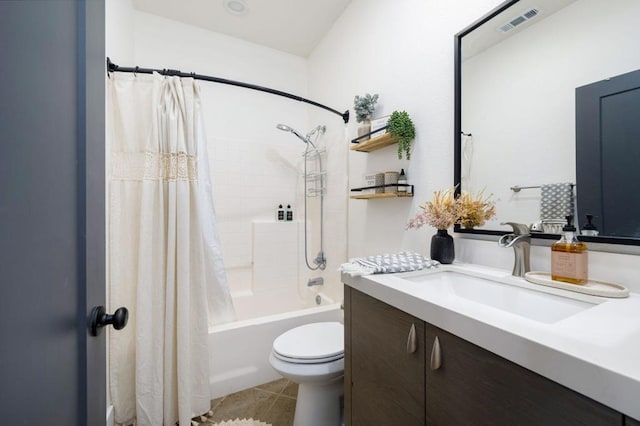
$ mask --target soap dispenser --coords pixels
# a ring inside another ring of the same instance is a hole
[[[587,236],[596,236],[600,233],[599,232],[596,226],[592,224],[593,216],[594,215],[588,214],[586,215],[587,223],[587,224],[582,227],[581,234]]]
[[[585,243],[578,241],[575,234],[577,229],[573,225],[573,215],[566,216],[567,224],[562,228],[563,234],[560,240],[555,243],[551,246],[552,253],[551,258],[551,276],[552,280],[560,281],[575,284],[585,284],[588,280],[588,256],[587,247]]]
[[[287,205],[285,212],[285,220],[288,221],[293,221],[293,212],[291,208],[291,205]]]

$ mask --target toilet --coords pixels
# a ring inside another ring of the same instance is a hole
[[[344,325],[338,322],[320,322],[303,325],[287,331],[275,339],[269,359],[271,365],[279,374],[299,385],[294,421],[294,426],[339,426],[341,422],[341,405],[340,401],[343,394],[344,354]]]

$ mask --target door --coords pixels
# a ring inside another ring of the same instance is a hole
[[[438,338],[440,356],[438,364],[428,367],[426,381],[427,425],[485,425],[489,426],[562,425],[616,426],[622,424],[622,415],[603,405],[539,375],[430,324],[426,324],[426,343],[428,350],[427,360],[431,358],[432,343]]]
[[[350,381],[351,389],[347,386],[345,400],[345,420],[348,425],[405,426],[425,424],[425,377],[424,322],[389,305],[356,290],[345,287],[345,291],[350,293],[345,299],[345,324],[349,341],[346,345],[345,362],[349,368],[345,373],[345,382]]]
[[[106,408],[105,360],[105,337],[88,337],[87,317],[93,305],[104,304],[105,225],[104,192],[104,1],[57,1],[0,1],[0,262],[0,423],[10,425],[104,425]]]
[[[640,180],[640,122],[638,114],[640,107],[640,70],[584,86],[576,89],[576,155],[577,201],[579,220],[584,220],[586,214],[592,214],[597,217],[593,221],[599,229],[601,235],[623,237],[640,237],[640,199],[635,192],[629,192],[629,188],[635,186]]]

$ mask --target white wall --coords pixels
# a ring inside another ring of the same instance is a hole
[[[424,228],[418,231],[404,232],[404,226],[420,205],[435,190],[450,187],[453,183],[453,35],[500,2],[496,0],[447,2],[416,0],[400,0],[392,2],[381,0],[354,0],[309,58],[309,88],[311,97],[321,97],[332,104],[353,106],[353,96],[368,93],[379,93],[380,101],[375,116],[387,115],[396,110],[406,110],[414,122],[417,134],[411,160],[398,160],[395,146],[371,153],[350,152],[349,171],[351,187],[360,186],[361,174],[372,171],[406,170],[409,183],[415,184],[415,198],[409,199],[349,200],[349,256],[358,256],[409,248],[425,252],[432,230]],[[357,125],[353,119],[349,125],[350,138],[355,137]]]
[[[375,115],[385,115],[396,109],[408,111],[416,125],[417,133],[411,161],[397,160],[394,148],[388,148],[369,154],[350,152],[349,175],[352,187],[359,185],[361,174],[366,171],[398,170],[403,166],[408,172],[409,183],[416,184],[414,199],[349,200],[349,257],[409,249],[429,255],[429,238],[435,231],[427,227],[418,230],[404,231],[405,224],[417,211],[419,205],[431,198],[433,191],[450,187],[453,182],[453,38],[456,33],[502,2],[498,0],[458,0],[454,2],[415,0],[354,0],[309,58],[309,92],[311,97],[320,97],[335,105],[352,105],[355,94],[379,93],[381,106]],[[616,281],[640,291],[640,262],[638,256],[592,252],[590,256],[591,276]],[[496,242],[465,239],[456,234],[457,260],[510,269],[513,262],[513,251],[499,248]],[[532,269],[550,270],[549,247],[532,247]],[[357,125],[354,121],[349,124],[349,137],[354,137]]]

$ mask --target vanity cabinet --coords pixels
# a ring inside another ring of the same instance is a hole
[[[622,425],[625,419],[620,413],[520,366],[352,288],[345,285],[345,425],[555,425]],[[413,352],[407,350],[408,330],[415,325],[417,341]]]
[[[345,393],[345,420],[347,425],[377,426],[390,425],[412,426],[425,424],[425,373],[424,322],[354,289],[345,293],[345,385],[347,389]]]

